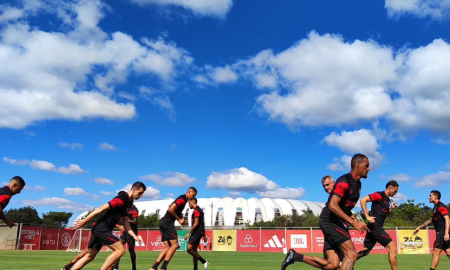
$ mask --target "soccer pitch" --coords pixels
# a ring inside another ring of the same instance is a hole
[[[58,270],[75,257],[76,253],[69,253],[62,251],[16,251],[2,250],[0,253],[0,270]],[[262,270],[269,269],[280,269],[281,262],[286,255],[279,253],[256,253],[234,252],[200,252],[200,255],[211,262],[209,270],[231,270],[254,269]],[[432,255],[398,255],[398,261],[399,269],[409,270],[418,269],[418,270],[429,269]],[[368,269],[385,270],[390,270],[387,255],[374,254],[366,257],[357,262],[355,269],[364,270]],[[170,270],[188,270],[193,269],[192,264],[192,257],[185,252],[177,252],[167,268]],[[139,270],[148,270],[157,257],[158,252],[143,252],[137,252],[137,266]],[[99,269],[106,257],[110,253],[101,252],[96,259],[84,268],[89,270]],[[120,270],[131,270],[131,265],[128,252],[122,258],[120,266]],[[445,255],[441,255],[440,263],[437,269],[450,269],[450,261]],[[293,264],[286,269],[316,269],[307,265],[299,263]],[[203,269],[199,264],[199,270]]]

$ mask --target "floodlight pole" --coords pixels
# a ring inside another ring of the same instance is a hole
[[[211,229],[213,226],[213,203],[211,203],[210,207],[211,205]]]

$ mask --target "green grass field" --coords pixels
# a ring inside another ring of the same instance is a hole
[[[58,270],[72,259],[77,254],[60,251],[9,251],[2,250],[0,253],[0,270]],[[258,269],[262,270],[269,269],[280,269],[280,265],[285,255],[278,253],[256,253],[234,252],[200,252],[203,257],[211,262],[209,270],[227,270]],[[431,260],[431,255],[398,255],[399,270],[429,269]],[[374,254],[366,257],[357,262],[355,269],[363,270],[368,269],[385,270],[389,270],[390,266],[387,259],[387,255],[378,255]],[[185,252],[177,252],[169,265],[168,269],[173,270],[192,270],[192,257]],[[156,258],[159,252],[137,252],[137,265],[139,270],[148,270]],[[106,257],[110,253],[101,252],[94,261],[87,265],[84,269],[94,270],[99,269]],[[127,252],[122,259],[120,269],[125,270],[131,270],[131,264]],[[442,255],[440,264],[437,269],[450,269],[450,261],[446,256]],[[288,269],[315,269],[307,265],[298,263],[288,267]]]

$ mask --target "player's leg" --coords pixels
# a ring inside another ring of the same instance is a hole
[[[119,269],[120,260],[120,256],[115,263],[114,262],[113,266],[114,264],[113,269]],[[121,237],[125,235],[126,234],[122,234],[120,238],[120,243],[121,241],[122,245],[125,245],[126,241],[126,235],[125,237]]]
[[[132,270],[136,270],[136,259],[135,244],[135,240],[132,238],[130,238],[128,242],[130,257],[132,265]]]
[[[363,257],[367,256],[371,251],[375,245],[377,241],[376,240],[371,233],[373,232],[367,232],[366,236],[364,240],[364,245],[363,249],[358,252],[357,255],[357,260],[361,259]]]
[[[340,249],[343,255],[343,258],[342,263],[340,267],[340,270],[352,270],[354,266],[357,256],[356,248],[355,247],[350,239],[340,245]]]
[[[194,270],[197,270],[197,262],[198,260],[202,263],[203,267],[204,270],[205,270],[208,268],[209,262],[207,261],[202,257],[200,255],[197,251],[199,244],[199,238],[201,237],[195,237],[195,235],[193,240],[191,236],[190,243],[188,244],[188,248],[187,252],[194,258],[193,263],[194,261]]]
[[[432,256],[432,260],[430,268],[432,269],[436,269],[439,263],[440,255],[440,254],[442,250],[443,249],[435,248],[433,250]]]
[[[79,270],[81,269],[87,264],[93,260],[94,260],[98,252],[99,251],[95,248],[88,248],[88,249],[85,255],[82,257],[73,265],[72,270]]]
[[[125,250],[123,244],[117,238],[117,242],[108,245],[108,246],[112,251],[111,253],[106,259],[100,270],[106,270],[112,265],[120,258],[122,257],[125,252]]]
[[[171,242],[165,239],[164,235],[162,238],[162,240],[164,245],[164,249],[160,252],[155,262],[150,269],[151,270],[157,270],[157,269],[159,265],[164,259],[168,251],[170,250]]]
[[[170,244],[170,247],[168,251],[166,252],[163,264],[160,269],[167,269],[167,267],[169,263],[176,251],[179,247],[178,240],[175,233],[174,237],[177,239],[175,239],[169,240]]]
[[[287,268],[286,267],[294,262],[302,262],[309,265],[319,269],[330,270],[338,269],[340,260],[338,254],[333,250],[327,250],[327,259],[315,256],[311,256],[305,255],[298,253],[292,249],[290,249],[284,261],[283,261],[281,269],[283,270]]]
[[[398,269],[397,260],[397,256],[396,258],[397,253],[397,249],[395,243],[392,241],[387,245],[385,247],[388,251],[389,261],[391,265],[391,269],[393,270],[397,270]]]
[[[63,267],[62,268],[61,270],[70,270],[72,266],[88,252],[88,249],[87,248],[80,253],[69,263]]]

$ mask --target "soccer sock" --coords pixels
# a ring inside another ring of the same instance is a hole
[[[168,265],[170,261],[164,260],[163,264],[160,269],[167,269],[167,265]]]
[[[158,269],[158,267],[160,263],[161,262],[156,261],[155,262],[151,268],[154,269]]]
[[[293,260],[297,262],[303,262],[304,255],[299,253],[294,253]]]
[[[206,260],[200,256],[198,260],[203,264],[207,261]]]
[[[430,270],[436,270],[434,268],[430,268]]]
[[[71,268],[74,264],[75,263],[71,262],[64,267],[66,270],[70,270]]]
[[[194,270],[198,270],[198,264],[194,264]]]

